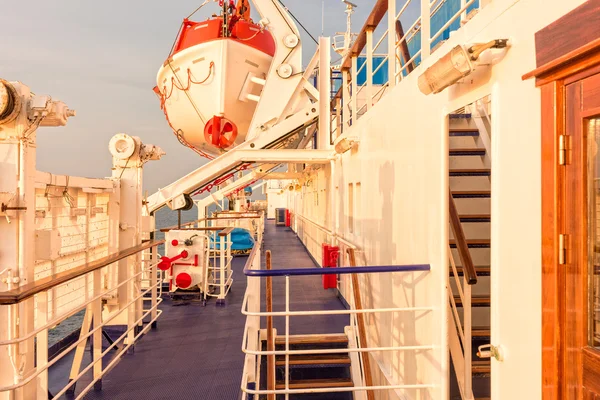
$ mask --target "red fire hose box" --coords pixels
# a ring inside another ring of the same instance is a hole
[[[286,227],[290,227],[291,223],[291,214],[289,210],[287,208],[285,211],[285,225]]]
[[[330,246],[329,244],[323,243],[322,245],[323,255],[322,264],[323,268],[333,268],[337,267],[337,265],[339,254],[339,247],[335,246]],[[337,288],[337,278],[336,274],[322,274],[323,289]]]

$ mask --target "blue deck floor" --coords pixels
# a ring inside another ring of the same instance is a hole
[[[108,399],[112,400],[157,399],[235,400],[239,398],[244,356],[240,349],[245,319],[240,310],[247,280],[242,272],[247,257],[236,257],[233,262],[234,282],[225,307],[216,307],[213,299],[205,308],[198,303],[175,306],[167,298],[161,305],[163,313],[158,322],[158,329],[149,331],[136,345],[134,354],[125,355],[103,379],[102,391],[90,391],[85,399]],[[264,248],[272,251],[273,268],[315,268],[314,263],[297,237],[289,228],[275,226],[273,221],[266,221]],[[343,309],[335,290],[322,290],[320,275],[291,278],[291,310],[302,310]],[[349,320],[347,316],[309,316],[292,318],[291,323],[291,333],[342,333]],[[285,278],[273,278],[274,311],[283,310],[285,299]],[[51,387],[62,387],[66,381],[69,365],[59,363],[51,372]],[[284,332],[284,320],[275,321],[275,326],[280,334]],[[86,384],[80,383],[77,389],[82,389]]]

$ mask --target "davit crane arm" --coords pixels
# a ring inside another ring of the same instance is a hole
[[[269,71],[266,78],[266,83],[263,89],[247,135],[247,141],[259,135],[261,131],[266,129],[290,115],[302,107],[308,105],[309,99],[303,92],[297,101],[290,102],[303,78],[302,69],[302,45],[298,28],[288,11],[278,0],[251,0],[261,17],[260,24],[268,28],[273,36],[276,44],[276,51]]]

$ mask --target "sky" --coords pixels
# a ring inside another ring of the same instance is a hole
[[[145,165],[144,187],[150,194],[203,164],[207,161],[179,144],[166,122],[152,89],[155,85],[156,74],[169,52],[182,20],[201,4],[203,0],[172,0],[168,1],[144,0],[62,0],[58,1],[33,0],[3,5],[0,15],[0,77],[10,81],[21,81],[38,94],[48,94],[63,101],[78,113],[64,128],[39,128],[37,166],[40,171],[89,177],[110,177],[111,157],[107,147],[110,139],[116,132],[139,136],[143,142],[160,146],[167,153],[159,162],[153,161]],[[324,37],[346,30],[345,5],[339,0],[293,0],[282,1],[315,38],[322,33],[322,11],[324,7]],[[353,17],[353,31],[359,32],[375,0],[352,0],[358,7]],[[305,64],[309,61],[315,50],[314,42],[301,30]],[[218,10],[217,4],[209,4],[192,18],[202,20]]]

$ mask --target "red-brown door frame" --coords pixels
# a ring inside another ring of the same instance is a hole
[[[541,90],[541,101],[542,217],[542,377],[542,394],[544,400],[564,400],[568,398],[567,386],[572,385],[582,386],[582,377],[580,373],[571,374],[566,370],[574,366],[564,364],[569,361],[565,356],[565,290],[567,283],[567,275],[563,265],[559,265],[559,234],[564,233],[566,222],[561,211],[565,205],[565,200],[562,195],[565,191],[565,167],[559,164],[559,138],[565,134],[566,110],[566,90],[569,85],[593,75],[600,73],[600,34],[597,29],[600,19],[600,0],[590,0],[535,34],[537,69],[525,75],[523,79],[536,78],[536,84]],[[571,327],[576,330],[585,329],[583,325],[586,321],[580,321],[581,326]],[[585,350],[582,356],[587,357]]]

